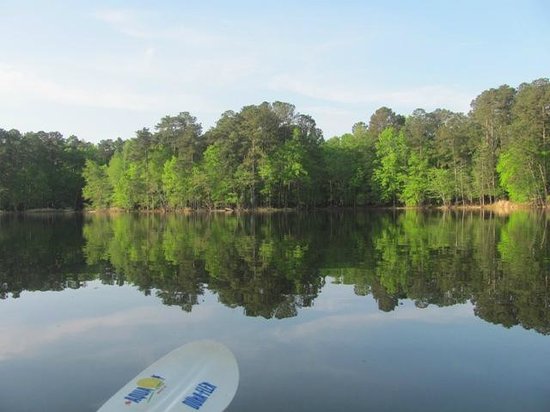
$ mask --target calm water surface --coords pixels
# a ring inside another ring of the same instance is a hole
[[[475,213],[378,213],[329,213],[228,216],[187,216],[1,217],[0,222],[0,411],[94,411],[134,375],[171,349],[193,340],[209,338],[224,342],[236,354],[241,374],[239,390],[228,411],[550,411],[550,249],[547,217],[543,214],[520,212],[504,217]]]

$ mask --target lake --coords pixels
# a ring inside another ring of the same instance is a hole
[[[516,212],[505,217],[481,212],[328,212],[225,215],[7,216],[0,216],[0,411],[93,411],[146,366],[175,347],[200,339],[216,339],[234,351],[240,370],[240,386],[228,411],[537,411],[550,410],[550,247],[547,215],[537,212]]]

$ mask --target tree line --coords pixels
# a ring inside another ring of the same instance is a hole
[[[16,210],[38,207],[81,207],[85,202],[94,208],[151,209],[291,207],[356,207],[374,205],[403,205],[410,206],[487,204],[503,199],[540,205],[547,204],[550,181],[550,83],[548,79],[540,79],[514,87],[506,85],[484,91],[472,101],[470,113],[464,114],[440,108],[430,112],[418,108],[406,117],[382,106],[365,122],[357,122],[350,133],[324,140],[322,133],[311,116],[298,113],[292,104],[277,102],[246,106],[238,112],[224,112],[215,125],[204,133],[200,123],[188,112],[163,117],[153,129],[143,128],[128,140],[104,140],[97,144],[86,143],[72,136],[65,140],[59,133],[20,133],[15,130],[0,130],[0,208]]]

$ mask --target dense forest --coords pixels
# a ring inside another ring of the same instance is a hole
[[[550,80],[539,79],[514,88],[506,85],[484,91],[473,100],[468,115],[438,108],[430,113],[418,108],[406,117],[382,106],[365,122],[357,122],[350,133],[325,140],[314,119],[310,116],[296,112],[292,104],[277,102],[246,106],[238,112],[224,112],[215,126],[204,133],[198,120],[187,112],[162,118],[152,131],[144,127],[128,140],[104,140],[97,144],[84,142],[73,136],[66,139],[57,132],[20,133],[16,130],[0,130],[0,209],[20,210],[43,207],[80,209],[87,202],[92,208],[153,209],[291,207],[353,207],[375,205],[411,206],[488,204],[501,199],[544,205],[549,201],[550,177]]]

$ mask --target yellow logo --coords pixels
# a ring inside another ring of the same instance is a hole
[[[137,386],[140,387],[154,390],[158,389],[162,386],[164,385],[164,380],[156,377],[149,377],[147,378],[143,378],[137,381]]]
[[[145,400],[148,402],[150,402],[155,393],[160,393],[165,387],[165,378],[157,375],[152,375],[151,377],[141,378],[136,383],[136,388],[132,390],[129,394],[124,397],[126,405],[129,405],[133,403],[139,403]]]

